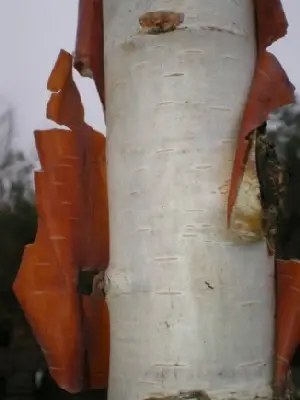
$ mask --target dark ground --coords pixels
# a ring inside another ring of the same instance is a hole
[[[41,352],[31,333],[29,328],[23,319],[23,327],[16,324],[14,329],[13,325],[9,319],[2,319],[0,322],[0,400],[37,400],[41,399],[46,400],[74,399],[83,400],[106,400],[106,390],[96,390],[73,395],[59,388],[48,372]],[[38,388],[36,382],[36,374],[38,370],[43,372],[43,377]]]

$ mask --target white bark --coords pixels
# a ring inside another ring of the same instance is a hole
[[[111,317],[111,358],[109,400],[140,400],[151,396],[175,394],[182,390],[204,390],[213,398],[252,399],[256,396],[270,396],[273,335],[273,272],[263,244],[234,245],[226,229],[226,202],[222,189],[230,177],[237,131],[252,77],[255,59],[255,42],[252,0],[104,0],[105,29],[107,112],[107,146],[111,240],[111,262],[108,272],[110,286],[107,297]],[[181,28],[174,32],[152,36],[138,34],[138,19],[145,11],[175,10],[185,14],[185,20]]]

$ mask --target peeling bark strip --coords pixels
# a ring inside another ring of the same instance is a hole
[[[105,97],[104,74],[104,50],[103,13],[103,9],[102,0],[79,0],[78,22],[75,52],[74,68],[83,76],[86,76],[94,79],[100,98],[105,109]]]
[[[295,88],[290,82],[285,72],[278,61],[275,56],[266,51],[266,47],[270,45],[285,35],[287,31],[287,23],[280,0],[254,0],[256,21],[257,43],[258,52],[256,66],[253,79],[237,139],[237,143],[229,193],[227,215],[228,226],[230,226],[232,212],[238,193],[245,167],[245,156],[247,152],[247,136],[264,122],[268,119],[268,115],[277,108],[295,101]]]
[[[264,53],[267,47],[268,47],[278,40],[286,35],[288,25],[286,17],[282,7],[281,0],[254,0],[255,6],[255,14],[257,29],[257,43],[258,53]]]
[[[227,220],[230,227],[232,211],[238,195],[240,185],[245,169],[245,155],[247,155],[247,136],[269,118],[269,113],[282,106],[295,101],[294,88],[275,56],[267,52],[266,48],[286,34],[287,30],[287,23],[280,0],[254,0],[257,32],[257,59],[255,71],[244,113],[238,138],[228,200]],[[276,393],[283,394],[288,385],[288,376],[289,364],[297,347],[300,343],[300,317],[298,310],[300,287],[300,276],[299,261],[291,260],[286,262],[282,260],[276,260],[277,277],[277,284],[278,288],[276,310],[276,342],[275,346],[276,360],[274,372],[274,384]],[[273,242],[278,233],[274,231],[274,220],[269,230],[269,250],[276,251],[275,258],[278,254]],[[267,167],[274,170],[269,172],[279,179],[279,174],[273,169],[277,167],[276,160],[274,165]],[[268,200],[268,212],[273,212],[274,195],[273,198]],[[263,159],[260,159],[260,177],[267,171],[261,171]],[[273,191],[281,190],[278,183],[274,183],[276,187]],[[273,218],[278,223],[277,213]],[[272,222],[269,214],[268,221]],[[265,179],[271,179],[270,175]]]
[[[277,278],[277,294],[276,317],[276,340],[275,347],[276,355],[274,372],[275,371],[274,381],[275,391],[281,395],[285,391],[288,381],[288,374],[290,367],[290,363],[300,343],[300,322],[299,313],[300,291],[300,261],[296,260],[291,260],[287,261],[281,260],[276,260]]]
[[[35,173],[36,201],[39,218],[38,230],[34,244],[26,247],[21,267],[14,284],[14,291],[43,351],[52,376],[60,387],[71,392],[77,392],[89,388],[98,389],[107,387],[108,379],[109,347],[109,322],[107,306],[103,299],[78,295],[78,277],[90,270],[89,266],[100,266],[97,272],[108,265],[109,251],[108,207],[106,177],[105,137],[94,130],[84,122],[84,113],[79,93],[72,77],[72,56],[62,50],[48,81],[48,89],[52,92],[47,108],[47,117],[61,125],[68,126],[70,130],[54,129],[35,132],[36,145],[43,170]]]
[[[157,34],[170,32],[175,30],[184,20],[184,14],[168,11],[160,11],[156,12],[148,12],[144,14],[139,18],[139,22],[141,29],[141,33],[153,34]]]
[[[279,209],[278,226],[278,231],[276,245],[276,254],[277,284],[278,288],[277,299],[276,338],[276,356],[275,379],[275,388],[281,394],[286,388],[288,384],[288,374],[291,362],[295,352],[300,344],[300,316],[299,312],[300,292],[300,214],[299,210],[300,198],[299,175],[294,171],[299,171],[300,161],[297,152],[299,138],[295,137],[290,141],[287,151],[287,158],[284,165],[287,183],[285,189],[284,197],[282,195],[282,205]]]

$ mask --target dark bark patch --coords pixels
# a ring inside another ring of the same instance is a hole
[[[139,18],[139,22],[142,32],[148,34],[152,34],[152,35],[170,32],[175,30],[178,26],[182,24],[184,20],[184,14],[170,11],[158,11],[156,12],[147,12]]]

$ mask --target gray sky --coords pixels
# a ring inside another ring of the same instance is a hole
[[[33,130],[52,126],[45,118],[45,107],[49,95],[46,89],[47,79],[60,49],[63,48],[71,52],[73,51],[77,21],[77,0],[0,0],[0,43],[1,53],[0,98],[0,108],[6,101],[13,106],[15,110],[19,147],[30,149],[33,145]],[[300,27],[299,21],[300,9],[300,0],[282,0],[290,26],[288,35],[273,46],[272,50],[277,56],[289,75],[296,88],[300,93],[300,54],[299,49]],[[81,92],[85,106],[87,122],[100,131],[104,129],[103,118],[99,101],[93,82],[88,79],[81,79],[77,76],[76,80]]]
[[[300,14],[300,0],[281,0],[289,23],[288,35],[274,44],[271,48],[271,51],[276,55],[288,74],[290,79],[296,87],[298,93],[300,93],[300,50],[299,52],[300,28],[299,20]]]

